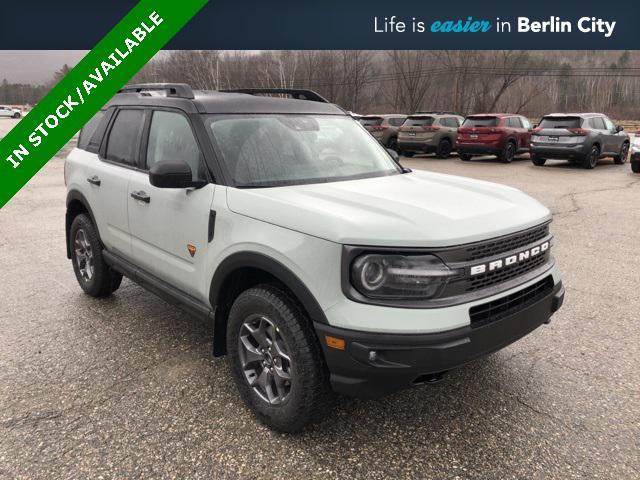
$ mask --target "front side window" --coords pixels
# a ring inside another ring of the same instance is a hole
[[[523,128],[530,129],[532,128],[532,126],[529,120],[525,117],[520,117],[521,122],[523,126]]]
[[[206,119],[213,140],[220,150],[224,165],[238,187],[264,187],[327,182],[400,174],[400,169],[381,145],[350,117],[335,115],[289,115],[267,114],[263,115],[225,115],[211,116]]]
[[[608,117],[603,117],[606,129],[613,132],[614,130],[615,132],[615,127],[614,125]]]
[[[140,136],[143,124],[144,116],[143,110],[135,109],[123,109],[118,112],[110,132],[106,152],[106,158],[111,161],[131,166],[136,166],[138,155]]]
[[[149,169],[159,162],[181,160],[186,162],[191,168],[194,181],[207,179],[202,155],[188,120],[181,113],[162,111],[154,111],[151,122],[146,159],[146,168]]]

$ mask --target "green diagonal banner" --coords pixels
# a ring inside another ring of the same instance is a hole
[[[206,4],[209,0],[142,0],[81,61],[37,105],[27,116],[0,141],[0,209],[82,128],[82,126],[101,108]]]

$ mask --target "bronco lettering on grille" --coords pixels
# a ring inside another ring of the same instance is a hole
[[[551,242],[547,241],[546,242],[531,248],[522,251],[512,255],[489,262],[476,265],[470,267],[470,275],[472,276],[501,269],[507,267],[511,266],[524,261],[541,254],[548,250]]]

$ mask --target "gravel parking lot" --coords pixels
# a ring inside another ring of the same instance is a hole
[[[377,401],[340,400],[333,417],[298,436],[271,433],[250,416],[235,391],[225,360],[211,357],[211,326],[193,319],[127,280],[112,298],[97,301],[81,293],[65,254],[63,159],[69,144],[0,213],[0,478],[317,478],[558,479],[581,478],[626,479],[640,478],[640,343],[639,312],[640,176],[606,159],[592,172],[554,161],[540,169],[525,158],[507,166],[490,159],[467,162],[421,157],[403,160],[404,165],[499,182],[525,190],[554,212],[555,252],[567,290],[565,305],[549,324],[504,350],[450,373],[442,384],[405,391]],[[0,120],[0,138],[16,123],[12,120]]]

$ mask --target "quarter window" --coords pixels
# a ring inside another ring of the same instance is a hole
[[[104,117],[104,111],[100,111],[94,115],[94,116],[82,129],[78,141],[78,148],[82,149],[86,149],[89,143],[96,131],[101,122]]]
[[[111,161],[131,166],[136,166],[138,155],[140,136],[142,128],[144,116],[143,110],[125,109],[119,111],[110,132],[106,152],[106,158]]]
[[[400,126],[404,123],[405,119],[405,117],[395,117],[389,119],[389,124],[392,126]]]
[[[148,169],[159,162],[180,160],[184,161],[190,166],[194,180],[206,180],[203,158],[200,150],[188,121],[183,115],[176,112],[154,111],[150,129],[146,160]]]

